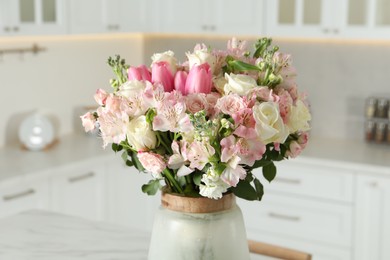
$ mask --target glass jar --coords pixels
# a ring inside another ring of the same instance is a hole
[[[233,194],[225,195],[221,200],[216,200],[205,198],[198,198],[184,197],[163,193],[162,198],[162,203],[155,217],[150,246],[148,260],[159,260],[163,259],[176,260],[202,260],[233,259],[248,260],[250,259],[245,227],[241,211],[235,202],[235,198]]]
[[[380,118],[387,118],[388,116],[388,109],[389,109],[388,105],[389,101],[387,99],[383,98],[382,98],[378,100],[377,111],[376,116]]]
[[[371,118],[375,117],[376,112],[377,108],[377,104],[378,100],[376,98],[372,97],[371,97],[366,100],[365,113],[367,118]]]

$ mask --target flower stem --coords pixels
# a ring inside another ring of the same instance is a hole
[[[163,171],[164,174],[174,187],[173,188],[179,193],[183,194],[183,191],[181,187],[175,178],[173,177],[171,172],[170,172],[166,167]]]

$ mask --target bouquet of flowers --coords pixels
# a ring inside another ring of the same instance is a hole
[[[118,55],[107,60],[117,78],[110,81],[113,90],[111,94],[99,88],[94,97],[99,106],[96,111],[87,113],[81,117],[85,131],[91,131],[98,127],[105,148],[109,143],[115,152],[122,152],[122,157],[128,166],[135,166],[139,171],[151,174],[151,180],[142,187],[143,192],[153,196],[164,184],[166,191],[187,196],[201,196],[217,199],[227,192],[233,192],[236,196],[249,200],[261,200],[263,193],[263,186],[259,178],[253,173],[254,169],[262,167],[261,173],[267,181],[271,182],[276,177],[276,168],[274,162],[296,157],[307,144],[311,117],[305,95],[299,94],[295,80],[296,72],[291,63],[291,57],[278,51],[269,38],[261,38],[255,43],[252,55],[247,49],[247,43],[234,38],[228,42],[226,50],[214,50],[202,44],[197,44],[192,52],[186,53],[188,60],[182,63],[178,62],[172,51],[153,54],[151,66],[129,66]]]

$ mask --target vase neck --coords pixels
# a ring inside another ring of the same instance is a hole
[[[231,209],[232,207],[236,205],[235,196],[231,193],[224,195],[222,198],[217,200],[204,197],[189,197],[181,196],[163,192],[161,198],[161,203],[164,208],[169,209],[175,211],[191,213],[211,213],[223,211]]]

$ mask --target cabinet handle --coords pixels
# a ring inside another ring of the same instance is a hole
[[[216,26],[214,25],[210,25],[209,27],[211,31],[215,31],[216,30]]]
[[[268,215],[269,217],[279,219],[291,221],[296,222],[300,221],[302,219],[298,216],[293,216],[282,214],[271,212]]]
[[[5,201],[9,201],[17,199],[24,197],[29,196],[35,193],[35,190],[33,189],[30,189],[17,193],[3,196],[3,200]]]
[[[208,26],[206,25],[202,25],[201,29],[202,27],[202,30],[207,31],[208,30]]]
[[[378,187],[378,183],[375,181],[373,181],[367,184],[372,188],[377,188]]]
[[[12,29],[10,27],[6,26],[5,25],[4,30],[6,32],[8,32]]]
[[[300,179],[296,179],[284,178],[278,177],[273,180],[276,182],[281,182],[285,183],[298,185],[301,184],[301,180]]]
[[[74,183],[80,181],[90,178],[94,177],[95,173],[93,172],[89,172],[87,173],[82,175],[69,178],[68,180],[70,183]]]
[[[335,28],[334,27],[333,32],[334,34],[338,34],[339,33],[339,29]]]
[[[323,32],[327,34],[328,32],[329,34],[329,29],[328,28],[324,28],[323,31]]]
[[[16,32],[20,31],[19,30],[19,27],[15,26],[14,28],[13,26],[13,31]]]

